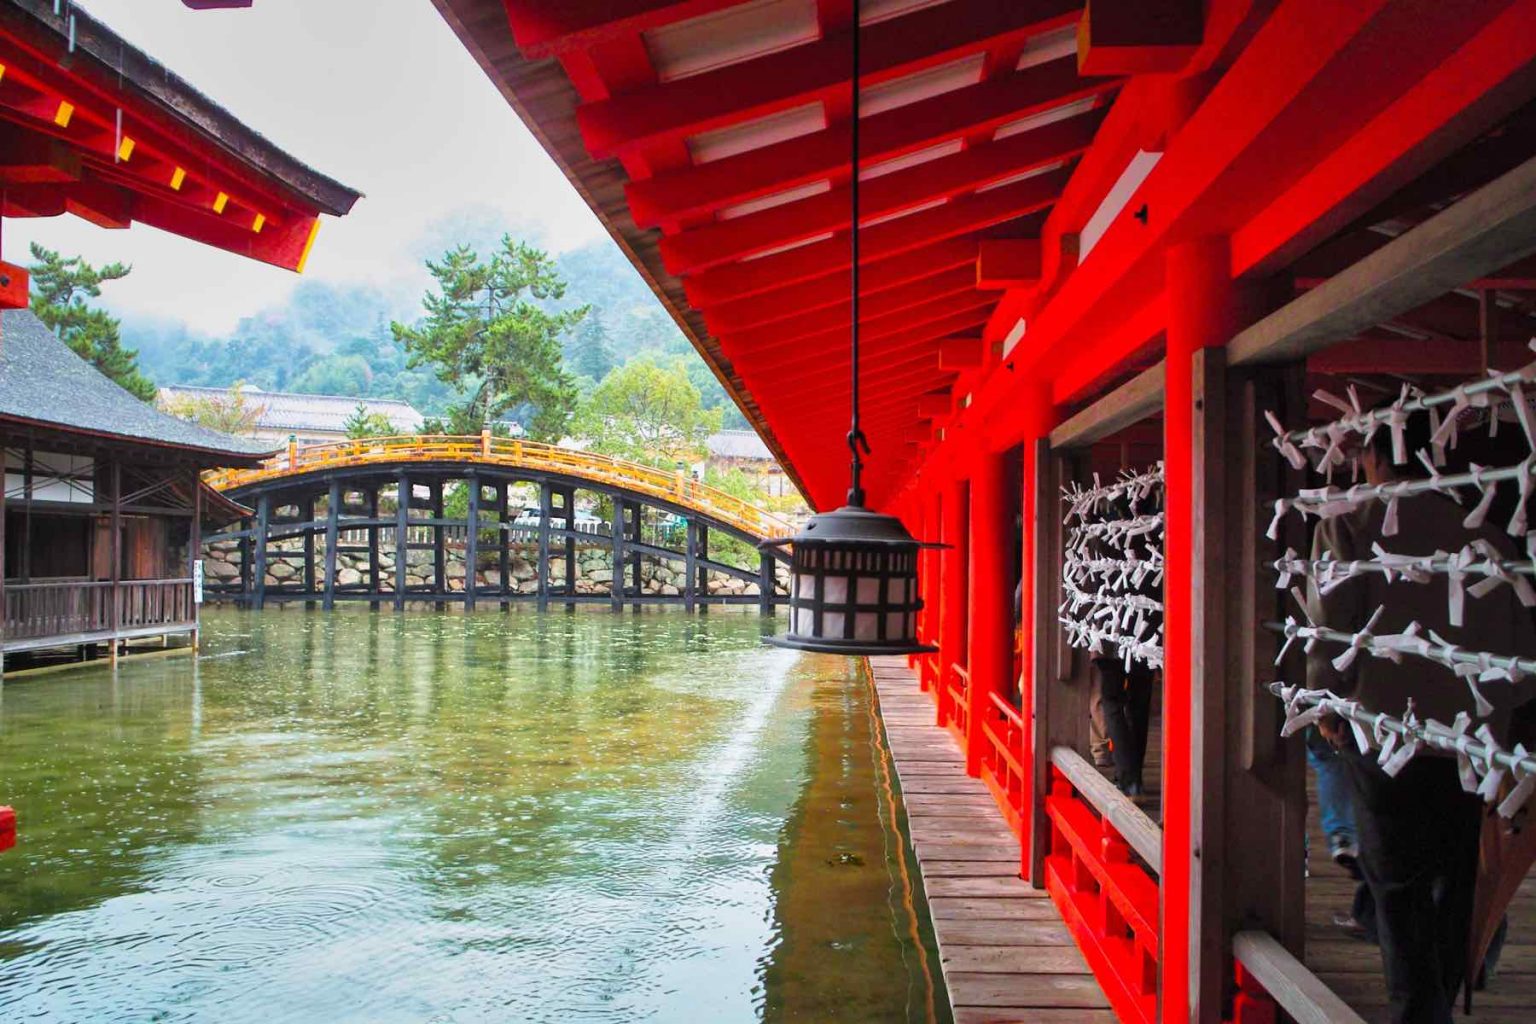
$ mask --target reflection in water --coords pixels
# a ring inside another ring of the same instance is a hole
[[[145,661],[5,684],[0,709],[0,795],[23,816],[22,845],[0,859],[0,1019],[51,1021],[928,1021],[945,1002],[920,939],[921,901],[904,882],[905,851],[881,788],[866,691],[845,662],[760,647],[761,621],[750,616],[304,613],[209,614],[202,660]]]

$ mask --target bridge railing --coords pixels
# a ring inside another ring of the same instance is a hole
[[[360,439],[291,448],[256,468],[215,471],[204,478],[216,490],[227,491],[290,475],[378,463],[414,463],[457,462],[494,465],[573,476],[705,511],[719,522],[760,538],[788,537],[795,531],[792,523],[731,494],[691,479],[686,474],[666,471],[630,461],[544,443],[484,435],[409,435]]]

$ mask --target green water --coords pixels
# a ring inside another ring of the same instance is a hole
[[[0,857],[0,1021],[434,1022],[507,1021],[922,1021],[943,1018],[945,1000],[870,716],[867,689],[849,663],[762,647],[756,616],[321,613],[214,611],[205,617],[203,656],[134,661],[9,681],[0,688],[0,801],[18,808],[21,844]]]

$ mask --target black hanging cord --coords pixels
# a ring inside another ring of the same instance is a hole
[[[846,503],[859,508],[864,505],[864,494],[861,484],[862,462],[861,451],[867,455],[871,449],[860,425],[860,385],[859,370],[860,304],[859,158],[860,154],[860,2],[853,0],[851,133],[852,145],[851,168],[851,192],[852,215],[850,235],[852,262],[852,294],[851,301],[852,323],[851,350],[851,427],[847,437],[851,458],[851,483]]]

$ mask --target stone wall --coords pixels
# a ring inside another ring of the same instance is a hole
[[[606,541],[600,544],[577,544],[576,592],[582,594],[609,594],[612,576],[612,552]],[[266,580],[268,587],[302,587],[304,580],[304,557],[302,539],[287,539],[271,543]],[[684,562],[641,557],[641,591],[647,595],[681,595],[685,581]],[[209,584],[239,584],[241,552],[237,542],[220,542],[205,546],[205,573]],[[512,545],[509,572],[513,591],[529,595],[537,592],[537,545],[516,544]],[[344,550],[337,555],[337,583],[343,589],[368,583],[368,555]],[[407,582],[410,587],[429,587],[434,583],[433,551],[415,548],[408,553]],[[706,588],[710,595],[758,595],[758,583],[711,571]],[[501,585],[498,551],[481,551],[477,560],[477,582],[481,591],[500,591]],[[465,549],[450,543],[445,550],[446,576],[450,591],[463,592],[465,576]],[[380,545],[381,590],[392,591],[395,578],[394,543]],[[551,545],[550,584],[563,587],[566,569],[562,546]],[[317,537],[315,558],[316,590],[324,588],[324,540]],[[776,593],[788,595],[789,568],[776,562]]]

